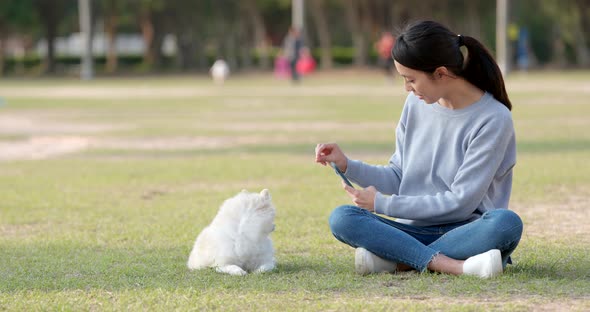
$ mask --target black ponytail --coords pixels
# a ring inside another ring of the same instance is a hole
[[[442,24],[432,21],[422,21],[408,25],[397,38],[392,53],[394,60],[407,67],[432,74],[439,66],[444,66],[454,74],[463,78],[480,89],[491,93],[495,99],[502,103],[511,111],[512,105],[507,94],[502,74],[497,64],[487,49],[476,39],[472,37],[455,34]],[[461,51],[462,46],[466,47],[467,53],[466,58]]]
[[[460,74],[468,81],[481,89],[489,92],[493,95],[495,99],[504,104],[510,110],[513,108],[507,94],[502,74],[497,64],[487,49],[475,38],[467,36],[459,36],[467,50],[467,56],[463,70]]]

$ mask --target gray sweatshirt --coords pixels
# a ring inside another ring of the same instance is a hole
[[[428,105],[411,92],[406,101],[396,132],[396,150],[386,166],[370,165],[357,160],[348,160],[346,175],[349,179],[363,187],[374,186],[378,192],[375,197],[375,212],[393,217],[399,222],[420,226],[425,226],[452,223],[478,219],[485,211],[508,207],[512,184],[512,170],[516,161],[515,133],[510,111],[490,94],[486,92],[479,101],[465,108],[457,110],[448,109],[436,103]]]

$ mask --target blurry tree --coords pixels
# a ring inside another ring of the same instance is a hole
[[[104,31],[106,35],[107,46],[105,71],[108,73],[112,73],[116,71],[118,63],[117,60],[118,59],[116,43],[117,29],[120,16],[123,10],[122,5],[124,2],[113,0],[103,0],[100,2],[104,19]]]
[[[532,0],[520,0],[515,8],[517,12],[517,19],[521,27],[527,27],[530,32],[532,51],[540,64],[551,63],[562,67],[574,61],[578,66],[587,67],[590,61],[587,36],[589,29],[585,25],[588,21],[588,0],[568,0],[539,2]],[[536,14],[529,14],[529,8],[533,5],[539,6]]]
[[[149,69],[155,67],[159,67],[162,63],[163,56],[161,50],[161,48],[165,33],[163,20],[165,16],[164,10],[165,8],[165,0],[134,0],[133,7],[138,13],[138,21],[143,39],[144,43],[144,47],[143,64]]]
[[[205,69],[211,62],[210,56],[226,59],[233,70],[257,66],[262,69],[269,69],[274,47],[280,47],[291,21],[291,0],[93,0],[96,21],[104,21],[104,31],[108,42],[106,54],[106,72],[115,72],[118,66],[115,39],[119,31],[141,32],[144,42],[143,64],[147,70],[160,70],[162,65],[171,65],[163,54],[162,46],[166,35],[172,34],[176,40],[176,52],[173,65],[182,70]],[[478,38],[488,47],[494,47],[495,35],[495,2],[480,0],[307,0],[305,4],[306,14],[304,34],[305,44],[319,53],[320,68],[331,68],[334,61],[365,66],[373,61],[375,53],[371,48],[382,30],[398,30],[409,21],[420,19],[434,19],[448,25],[452,30]],[[574,63],[586,67],[590,65],[590,0],[565,0],[555,1],[511,0],[511,21],[529,30],[532,50],[541,64],[558,61],[564,65]],[[0,72],[2,72],[5,36],[29,37],[31,42],[42,37],[47,41],[47,53],[43,63],[50,74],[56,71],[56,60],[54,40],[57,35],[68,35],[79,30],[76,0],[0,0]],[[60,64],[69,64],[73,61],[59,57]]]
[[[116,39],[120,28],[131,24],[134,18],[135,12],[129,1],[105,0],[99,0],[101,1],[95,4],[96,9],[93,15],[101,14],[104,21],[104,30],[106,37],[107,44],[106,51],[106,60],[105,71],[108,73],[113,73],[117,71],[118,65],[118,56],[116,43]]]
[[[0,76],[2,76],[4,72],[4,54],[5,44],[10,35],[17,34],[22,36],[31,31],[36,17],[33,8],[33,4],[32,0],[22,0],[20,1],[0,1]]]
[[[163,26],[175,35],[177,46],[176,64],[179,69],[184,70],[191,70],[197,68],[200,63],[197,60],[198,51],[204,50],[203,45],[204,27],[207,25],[210,8],[209,1],[194,1],[170,0],[166,2],[163,16],[161,16]]]
[[[369,15],[370,11],[368,5],[368,1],[360,0],[343,0],[346,10],[346,16],[349,28],[352,35],[352,39],[354,52],[354,65],[359,66],[365,66],[368,62],[368,48],[369,44],[368,39],[368,35],[370,31],[370,25],[371,19]]]
[[[382,0],[375,0],[373,5],[374,5],[375,16],[374,17],[374,23],[378,29],[379,34],[383,31],[393,31],[395,26],[393,17],[392,12],[393,14],[393,6],[396,1]]]
[[[269,42],[267,38],[267,32],[263,17],[261,10],[260,1],[252,0],[242,0],[240,4],[245,15],[249,19],[249,23],[253,29],[252,45],[259,56],[259,66],[263,69],[267,69],[270,67]],[[252,63],[248,59],[251,55],[251,51],[248,51],[245,56],[244,64],[248,64]]]
[[[271,45],[280,46],[284,37],[286,34],[291,23],[291,0],[256,0],[259,6],[265,26],[267,35],[267,39]]]
[[[464,28],[469,31],[469,36],[477,38],[482,38],[481,23],[482,17],[480,13],[480,1],[467,1],[467,2],[464,8],[465,10],[465,16],[466,18]],[[483,38],[479,41],[484,41]]]
[[[224,58],[232,70],[238,69],[238,49],[242,49],[238,43],[239,38],[238,35],[244,35],[238,31],[240,26],[244,25],[243,18],[240,13],[239,8],[233,0],[214,0],[212,14],[213,18],[211,37],[211,43],[214,48],[214,58]]]
[[[575,27],[577,59],[578,66],[587,67],[590,65],[590,54],[588,46],[590,42],[590,0],[576,0],[577,9],[578,21]]]
[[[39,18],[45,32],[45,37],[47,45],[47,54],[44,63],[45,72],[51,74],[55,73],[56,69],[55,40],[58,34],[58,28],[68,15],[69,14],[70,19],[77,16],[75,13],[77,8],[77,4],[75,0],[55,0],[51,1],[41,0],[35,0],[34,4],[36,5]]]
[[[324,0],[315,0],[313,1],[308,1],[308,10],[311,14],[318,38],[321,51],[320,64],[321,68],[326,69],[332,68],[332,51],[331,53],[332,42],[331,35],[325,10],[325,4]]]
[[[542,8],[549,17],[557,20],[553,23],[553,35],[548,39],[548,43],[552,46],[550,58],[557,60],[559,65],[563,66],[567,66],[570,61],[575,61],[580,65],[584,65],[588,63],[588,56],[586,48],[586,42],[585,37],[580,30],[580,16],[577,4],[575,0],[564,0],[557,3],[547,3]]]

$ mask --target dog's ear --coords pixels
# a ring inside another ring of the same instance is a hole
[[[265,199],[266,199],[270,200],[271,198],[270,194],[268,189],[263,189],[260,193],[261,196]]]

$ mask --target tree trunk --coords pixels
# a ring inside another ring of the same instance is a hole
[[[243,7],[246,11],[248,16],[250,16],[251,20],[254,30],[254,36],[253,45],[255,49],[259,55],[259,64],[260,68],[265,69],[270,68],[270,64],[269,45],[267,41],[267,32],[262,15],[258,6],[257,5],[255,0],[247,0],[243,1],[244,5]]]
[[[479,13],[478,2],[474,1],[467,1],[466,5],[467,17],[466,25],[465,29],[469,31],[468,35],[477,38],[482,38],[481,29],[481,25],[480,23],[481,17]]]
[[[45,74],[46,73],[54,74],[56,70],[55,53],[55,48],[54,41],[57,34],[58,12],[61,3],[54,4],[53,1],[40,1],[38,6],[39,14],[41,20],[44,25],[45,33],[45,37],[47,44],[47,55],[44,61]]]
[[[580,18],[579,22],[576,26],[576,29],[574,34],[576,38],[576,59],[579,66],[584,67],[588,67],[590,64],[590,53],[588,49],[588,34],[590,31],[590,0],[577,0],[578,11],[580,12]]]
[[[4,73],[4,49],[5,37],[0,28],[0,77],[2,77]]]
[[[365,61],[363,64],[364,65],[368,64],[369,58],[369,51],[370,43],[372,39],[372,35],[375,31],[373,24],[374,17],[371,8],[371,3],[367,1],[361,0],[358,3],[358,8],[360,13],[361,31],[363,38],[364,43],[363,50]]]
[[[162,48],[164,40],[164,33],[158,29],[157,25],[154,30],[154,39],[150,48],[151,52],[150,52],[153,56],[154,58],[153,65],[155,69],[162,69],[164,65],[164,56],[162,50]]]
[[[563,40],[563,36],[558,26],[554,24],[553,28],[552,49],[552,61],[557,67],[562,69],[566,67],[567,63],[567,58],[565,52],[565,44]]]
[[[250,35],[248,35],[252,33],[247,21],[240,17],[240,22],[241,26],[238,28],[237,35],[238,41],[240,44],[240,51],[241,67],[244,69],[250,69],[253,65],[253,58],[252,53],[255,49],[255,39],[252,39]]]
[[[153,66],[155,59],[155,55],[154,55],[152,47],[154,39],[154,28],[151,16],[151,12],[147,9],[140,12],[140,18],[139,22],[144,44],[144,51],[143,60],[144,64],[149,66]]]
[[[392,4],[392,10],[391,14],[394,21],[394,25],[395,25],[401,29],[409,21],[411,17],[410,10],[405,2],[396,2]],[[396,35],[398,34],[393,34]]]
[[[377,3],[377,7],[380,16],[378,22],[380,32],[383,31],[387,31],[393,33],[394,27],[395,27],[395,23],[393,15],[394,9],[393,11],[394,2],[387,0],[381,0]]]
[[[196,51],[197,53],[196,57],[197,67],[200,70],[207,70],[207,55],[204,42],[206,42],[200,37],[196,37],[194,42]]]
[[[581,25],[578,24],[575,29],[574,35],[576,39],[574,40],[575,42],[576,61],[578,66],[583,68],[587,67],[590,63],[590,57],[586,41],[585,35],[582,29],[581,30]]]
[[[105,29],[107,36],[107,40],[108,44],[106,58],[106,73],[112,73],[116,72],[118,65],[118,60],[116,43],[116,39],[118,20],[117,12],[116,7],[116,3],[114,0],[110,0],[108,4],[107,14],[106,18]]]
[[[359,66],[365,66],[367,63],[367,56],[366,39],[363,33],[362,28],[362,24],[360,14],[360,8],[358,0],[345,0],[346,14],[348,25],[351,31],[354,51],[354,65]]]
[[[455,19],[451,19],[449,12],[451,12],[449,0],[430,0],[430,3],[425,1],[421,1],[423,5],[424,15],[428,15],[430,12],[434,11],[439,13],[435,15],[434,19],[437,20],[448,27],[452,30],[457,28],[459,26]],[[476,3],[478,1],[465,1],[470,2]]]
[[[229,31],[226,35],[224,44],[225,50],[226,60],[230,68],[234,71],[236,71],[238,67],[238,59],[236,53],[236,36],[235,36],[233,31]]]
[[[331,35],[329,29],[328,24],[325,13],[324,4],[324,0],[315,0],[313,1],[309,1],[310,9],[312,18],[313,18],[321,49],[321,55],[320,62],[321,68],[325,69],[329,69],[333,67],[331,47],[332,46],[331,39]]]
[[[46,73],[52,74],[56,72],[55,48],[56,26],[54,20],[46,24],[46,29],[47,51],[47,57],[45,61],[46,67]]]
[[[244,69],[251,69],[253,65],[253,60],[251,52],[252,51],[252,47],[251,47],[249,42],[244,42],[241,46],[240,52],[241,66]]]
[[[178,61],[180,69],[185,71],[190,70],[195,68],[195,60],[196,50],[194,42],[194,35],[192,30],[188,29],[184,29],[184,30],[177,32],[178,52]]]

